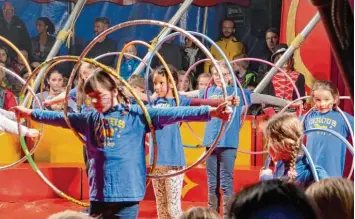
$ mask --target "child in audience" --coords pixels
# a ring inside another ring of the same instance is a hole
[[[249,63],[248,61],[241,61],[237,62],[234,62],[232,65],[234,72],[241,84],[243,88],[247,88],[251,83],[257,83],[257,78],[256,74],[248,69]],[[241,55],[233,57],[233,60],[244,58],[246,58],[248,57],[244,54]]]
[[[318,216],[318,212],[316,207],[306,196],[302,190],[298,188],[295,184],[277,179],[272,180],[262,181],[256,184],[248,186],[240,191],[231,202],[231,206],[229,212],[229,218],[236,219],[282,219],[322,219]]]
[[[139,203],[144,197],[145,193],[146,171],[144,143],[145,135],[149,130],[143,111],[136,105],[130,105],[128,99],[117,87],[117,81],[107,73],[100,71],[96,71],[85,81],[84,91],[91,99],[95,111],[84,113],[74,113],[68,115],[74,129],[85,137],[86,141],[89,163],[90,211],[90,216],[108,218],[137,218]],[[152,119],[153,124],[156,129],[160,129],[167,125],[182,121],[205,121],[213,117],[218,117],[228,122],[231,112],[225,109],[227,104],[222,104],[218,108],[206,107],[196,107],[154,108],[148,107],[147,109]],[[18,106],[14,108],[17,116],[28,118],[47,124],[68,128],[62,113],[29,109]],[[119,103],[117,99],[123,99],[125,103]],[[170,145],[161,145],[161,147],[170,147]],[[170,157],[176,156],[172,153]]]
[[[266,124],[264,128],[263,133],[266,139],[266,144],[270,155],[273,161],[277,163],[274,172],[269,169],[263,169],[260,174],[260,179],[264,180],[276,178],[280,178],[287,179],[293,182],[306,186],[310,185],[310,183],[314,181],[314,179],[309,162],[304,154],[301,146],[303,138],[303,129],[300,121],[294,114],[288,113],[281,114],[277,114],[270,119]],[[321,179],[329,177],[322,167],[316,166],[316,170],[319,178]]]
[[[306,117],[304,123],[305,130],[313,128],[330,129],[346,138],[353,134],[348,128],[344,119],[340,113],[336,109],[339,102],[339,92],[337,88],[332,85],[330,81],[316,81],[312,88],[311,98],[313,109]],[[307,135],[307,148],[311,155],[314,162],[325,169],[330,176],[342,177],[345,163],[346,147],[344,143],[341,140],[329,133],[320,131],[316,132],[313,132]],[[349,121],[351,127],[354,127],[354,117],[344,111],[345,116]]]
[[[315,183],[306,189],[306,194],[310,199],[315,201],[320,211],[320,215],[321,215],[323,219],[333,219],[335,218],[350,219],[354,218],[354,183],[348,179],[340,178],[328,178]]]
[[[123,59],[121,63],[120,70],[120,76],[124,78],[126,81],[130,77],[140,63],[140,61],[133,57],[125,54]],[[124,52],[132,55],[137,56],[137,50],[135,45],[133,44],[132,43]],[[123,44],[126,45],[127,43]]]
[[[220,219],[220,216],[213,210],[209,208],[201,207],[195,207],[191,208],[186,212],[179,216],[179,219]]]

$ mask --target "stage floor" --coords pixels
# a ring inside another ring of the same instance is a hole
[[[26,202],[22,201],[18,202],[0,202],[0,219],[44,219],[48,218],[52,214],[66,210],[70,210],[79,211],[83,210],[84,208],[65,200],[61,199],[49,199],[45,200],[42,200],[30,202]],[[150,219],[157,218],[156,208],[155,201],[150,201],[142,201],[140,205],[139,216],[138,218],[143,219]],[[184,211],[192,207],[197,206],[207,206],[207,203],[203,202],[191,202],[183,201],[182,206]]]

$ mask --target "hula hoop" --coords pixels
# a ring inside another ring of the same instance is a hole
[[[291,83],[295,91],[298,98],[298,99],[295,100],[299,101],[300,95],[298,89],[295,84],[290,77],[284,70],[279,67],[278,67],[273,63],[257,58],[240,58],[242,59],[237,59],[230,62],[231,64],[235,62],[248,61],[254,61],[263,63],[271,66],[274,67],[279,71],[285,75],[286,77]],[[198,61],[189,67],[185,74],[186,78],[188,75],[192,70],[194,68],[199,64],[203,62],[209,61],[211,59],[203,59]],[[243,150],[242,149],[238,149],[238,152],[248,154],[258,155],[259,154],[266,154],[269,152],[267,151],[256,152]],[[203,147],[203,145],[201,146],[195,147],[191,145],[184,145],[184,147],[189,148],[199,148]],[[291,101],[290,103],[283,108],[283,111],[287,106],[287,108],[292,105],[295,101]],[[234,72],[231,77],[235,77]],[[200,137],[198,140],[203,141]],[[246,116],[246,109],[244,115]],[[242,121],[244,121],[245,116]],[[238,80],[239,84],[241,83]],[[209,83],[208,87],[211,84]],[[196,135],[195,135],[195,136],[199,137]]]
[[[100,34],[92,41],[89,44],[84,50],[82,54],[79,57],[79,59],[72,71],[71,75],[69,79],[68,85],[72,84],[77,70],[79,66],[78,62],[81,62],[83,58],[88,52],[96,43],[99,39],[113,32],[114,31],[124,27],[141,24],[147,24],[166,27],[174,30],[180,32],[184,33],[197,45],[203,44],[194,37],[182,29],[173,25],[163,22],[159,21],[147,20],[136,20],[134,21],[130,21],[118,24],[106,30]],[[203,156],[196,162],[189,167],[187,167],[175,173],[166,175],[159,176],[155,175],[155,176],[148,175],[148,177],[155,178],[169,177],[178,175],[183,173],[187,171],[202,162],[212,151],[210,153],[206,153],[207,156]],[[223,131],[224,121],[219,133],[215,141],[217,142],[222,135],[221,131]],[[225,100],[227,99],[226,94],[225,83],[222,79],[222,83],[224,87],[225,95]],[[202,47],[201,49],[206,52],[210,52],[206,48]],[[216,142],[214,146],[209,149],[213,149],[218,144]],[[68,95],[69,91],[67,86],[66,95]],[[208,54],[211,59],[213,59],[212,55]],[[221,72],[217,65],[217,71]],[[215,62],[215,60],[212,61]]]

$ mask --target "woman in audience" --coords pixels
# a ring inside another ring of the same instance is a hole
[[[290,219],[315,219],[319,218],[317,209],[313,203],[307,199],[307,197],[304,192],[297,188],[295,184],[279,180],[271,180],[267,181],[263,181],[245,188],[237,194],[230,204],[229,217],[235,219],[273,219],[277,218]]]
[[[354,212],[354,184],[352,181],[342,178],[327,178],[311,185],[306,191],[306,195],[311,199],[315,201],[320,211],[320,215],[321,215],[323,219],[335,219],[333,218],[349,219],[353,218]]]
[[[44,62],[55,42],[55,37],[51,36],[55,31],[55,27],[48,17],[39,17],[36,23],[36,30],[37,28],[38,35],[32,38],[31,39],[32,46],[33,50],[32,59],[34,67],[36,67],[42,62]]]
[[[64,79],[63,74],[56,69],[55,69],[48,73],[46,82],[47,82],[48,87],[47,91],[45,91],[41,94],[37,94],[37,95],[42,102],[46,100],[52,99],[60,94],[64,91]],[[48,109],[55,111],[60,111],[64,110],[64,104],[62,103],[58,103],[50,106],[47,106]],[[68,103],[69,107],[69,112],[72,112],[76,110],[76,106],[75,102],[71,99],[70,98]],[[33,102],[33,108],[38,108],[37,102]]]

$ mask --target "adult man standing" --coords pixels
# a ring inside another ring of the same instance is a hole
[[[227,56],[228,60],[232,60],[234,56],[238,56],[245,53],[245,49],[244,44],[237,40],[235,36],[234,37],[235,29],[235,25],[233,20],[226,18],[222,20],[221,25],[222,36],[220,40],[215,43],[223,50],[223,51],[226,56]],[[210,50],[213,57],[217,60],[222,60],[222,57],[215,47],[211,46]],[[210,72],[209,70],[212,63],[210,62],[206,62],[204,68],[204,72]]]
[[[20,18],[14,15],[14,7],[11,2],[6,1],[3,5],[2,8],[2,12],[3,16],[0,19],[0,35],[6,38],[10,41],[17,47],[26,49],[29,53],[30,54],[32,54],[32,48],[30,36],[24,23]],[[1,42],[0,45],[6,46],[8,49],[10,58],[14,58],[16,56],[15,51],[5,44],[6,43]]]
[[[91,58],[94,58],[98,56],[109,52],[113,52],[117,51],[117,42],[114,40],[107,37],[104,37],[100,39],[90,51],[87,56]],[[94,32],[95,36],[97,36],[109,28],[110,24],[110,20],[108,18],[104,17],[99,17],[94,20]],[[114,56],[109,56],[98,60],[98,61],[106,65],[111,66],[113,67],[115,59]]]

